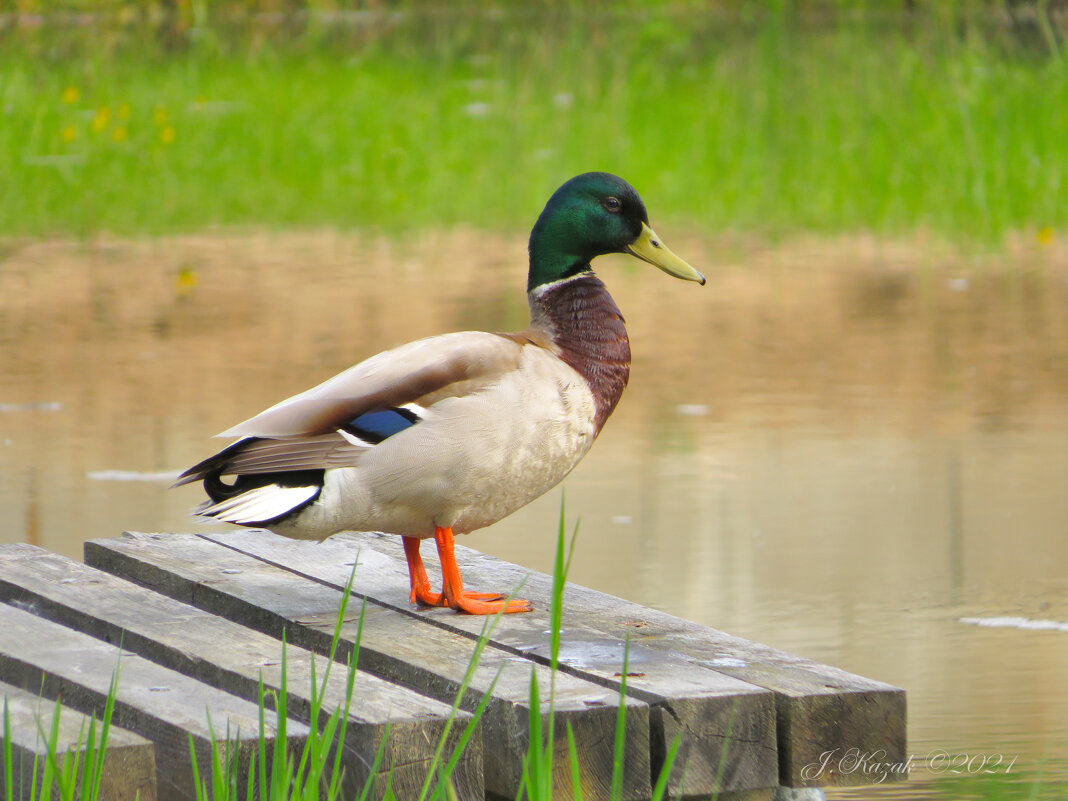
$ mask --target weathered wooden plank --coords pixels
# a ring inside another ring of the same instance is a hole
[[[192,535],[140,535],[86,543],[86,561],[170,596],[271,634],[285,629],[289,641],[320,652],[329,646],[341,594],[336,590]],[[369,671],[442,699],[453,700],[468,669],[474,646],[472,639],[443,630],[415,617],[371,603],[367,605],[358,664]],[[483,723],[487,791],[495,795],[516,798],[528,742],[529,694],[532,671],[544,698],[548,698],[550,671],[494,647],[487,647],[472,674],[463,706],[472,707],[493,687]],[[566,759],[566,726],[572,726],[582,761],[585,799],[608,798],[611,779],[613,742],[619,695],[609,689],[561,674],[556,677],[555,798],[571,797],[570,767]],[[627,729],[623,787],[625,799],[645,799],[650,795],[649,730],[648,706],[640,701],[628,700]],[[356,623],[347,620],[340,633],[343,646],[350,646],[356,635]],[[549,711],[546,699],[540,712]]]
[[[55,700],[87,714],[102,714],[114,671],[120,671],[112,722],[151,740],[155,747],[159,799],[191,799],[195,797],[190,766],[190,736],[203,771],[209,771],[212,730],[219,739],[228,738],[235,743],[239,764],[247,766],[259,738],[258,706],[111,645],[37,616],[14,606],[0,603],[0,631],[5,632],[0,650],[0,680]],[[287,748],[300,749],[307,737],[307,727],[296,721],[286,721]],[[263,728],[269,751],[273,748],[276,729],[269,721]]]
[[[695,795],[743,791],[776,784],[778,771],[775,737],[773,694],[686,660],[664,650],[647,648],[630,638],[627,693],[651,704],[650,737],[654,769],[658,771],[667,746],[679,735],[680,749],[669,787],[672,794]],[[363,570],[358,570],[353,591],[460,634],[471,636],[480,628],[479,620],[444,609],[417,610],[408,603],[407,565],[398,550],[368,548],[348,540],[331,539],[321,545],[322,551],[309,549],[306,543],[255,530],[203,535],[209,539],[336,588],[340,574],[337,560],[351,563],[358,553]],[[565,603],[565,621],[560,653],[562,670],[618,691],[627,634],[607,636],[593,625],[586,608],[575,608],[571,602]],[[550,650],[549,595],[544,596],[535,612],[503,617],[491,636],[494,644],[517,655],[548,663]],[[512,590],[519,582],[503,586],[491,580],[481,585],[493,590]],[[519,594],[530,597],[525,584]],[[380,536],[373,540],[380,545],[385,538]],[[385,541],[399,546],[395,537]]]
[[[812,776],[804,767],[824,762],[821,755],[856,748],[863,753],[885,753],[887,763],[906,759],[905,694],[901,689],[826,666],[589,589],[568,584],[563,625],[573,635],[582,629],[595,642],[598,636],[618,641],[629,636],[634,644],[678,659],[681,664],[705,668],[770,690],[775,693],[779,760],[779,783],[793,787],[838,785],[904,778],[900,773],[872,776],[836,772],[833,758],[825,772]],[[336,562],[351,561],[357,550],[369,565],[372,553],[386,558],[374,560],[374,570],[363,571],[354,590],[398,607],[407,601],[407,573],[397,538],[378,534],[341,534],[312,549],[306,544],[266,533],[242,531],[208,536],[214,540],[268,560],[284,561],[287,568],[337,585]],[[457,545],[466,583],[472,587],[507,591],[523,582],[521,594],[545,612],[551,596],[551,578]],[[496,643],[529,651],[545,651],[544,621],[528,614],[508,616],[494,634]],[[475,624],[469,617],[432,609],[436,621],[454,631],[471,633]],[[424,557],[432,574],[438,564],[430,548]]]
[[[630,693],[652,706],[650,733],[654,769],[658,767],[665,748],[678,731],[683,737],[682,760],[673,778],[673,793],[707,794],[720,790],[738,791],[775,784],[776,771],[773,712],[771,694],[697,666],[679,664],[678,660],[638,648],[631,648]],[[341,550],[330,542],[315,547],[327,549],[320,554],[303,549],[301,543],[254,532],[240,543],[250,554],[281,562],[290,570],[299,561],[301,574],[337,589],[336,577],[343,573],[346,579],[356,552],[349,546]],[[572,674],[618,692],[623,649],[620,640],[595,635],[579,626],[569,626],[565,636],[564,654]],[[406,619],[445,628],[455,615],[447,610],[415,611],[407,602],[407,583],[398,588],[392,584],[393,560],[366,551],[356,578],[360,593],[394,607]],[[542,614],[504,617],[491,640],[511,656],[546,660],[548,619]],[[517,616],[526,619],[529,639],[519,644],[501,639],[498,632]],[[474,628],[454,634],[472,636],[485,622],[468,617]],[[203,564],[193,565],[193,575],[203,575]],[[382,587],[380,571],[386,576],[386,586]],[[224,541],[234,544],[227,534]]]
[[[101,639],[122,644],[125,649],[251,701],[256,701],[261,678],[266,689],[280,691],[282,682],[281,641],[91,567],[29,545],[0,546],[0,600],[32,607],[35,613]],[[431,769],[438,742],[448,733],[444,753],[446,760],[452,753],[471,715],[458,711],[454,725],[447,728],[451,707],[362,671],[356,671],[343,756],[347,795],[355,794],[374,778],[376,797],[383,795],[388,781],[397,796],[417,795]],[[345,708],[346,672],[338,665],[323,682],[327,662],[302,647],[291,645],[285,650],[289,716],[307,723],[311,714],[311,684],[314,680],[323,704],[322,724],[336,708]],[[451,779],[460,798],[483,796],[481,738],[477,731],[466,747]],[[376,776],[369,772],[377,753],[384,746],[383,758]]]
[[[68,707],[61,707],[56,721],[56,703],[0,681],[0,745],[4,739],[3,714],[7,715],[11,734],[14,795],[8,800],[3,780],[0,783],[0,801],[15,801],[30,797],[35,773],[38,788],[44,771],[54,720],[57,730],[55,754],[60,765],[67,759],[79,758],[84,769],[84,752],[87,746],[90,723],[89,716]],[[149,740],[113,724],[109,728],[99,788],[99,801],[127,801],[138,797],[142,801],[155,801],[157,796],[154,748]],[[100,716],[94,733],[95,747],[99,748],[101,741]],[[79,772],[78,787],[82,787],[83,768]],[[58,788],[54,788],[52,797],[57,798]]]
[[[577,585],[568,584],[563,625],[569,629],[579,622],[615,639],[630,636],[632,642],[654,650],[674,654],[690,664],[697,664],[775,692],[781,784],[788,787],[829,786],[902,780],[908,776],[892,769],[885,773],[839,772],[833,757],[823,773],[804,768],[824,762],[824,754],[843,755],[852,748],[866,754],[880,754],[883,765],[907,760],[905,690],[745,640],[680,618]],[[467,583],[474,588],[506,590],[523,582],[522,595],[545,609],[551,594],[551,578],[465,547],[455,547]],[[341,534],[323,544],[336,551],[316,555],[325,559],[343,559],[346,553],[371,551],[393,557],[395,588],[389,597],[395,601],[406,585],[400,546],[393,537],[377,534]],[[510,616],[500,635],[509,636],[514,625],[517,639],[522,640],[523,615]],[[471,622],[459,614],[449,620],[450,629],[470,630]],[[432,575],[437,561],[427,552],[427,567]],[[240,547],[245,548],[251,537],[243,532]]]
[[[87,561],[174,596],[268,632],[285,626],[289,639],[316,650],[327,646],[340,593],[334,588],[298,578],[289,572],[191,535],[151,535],[94,541],[84,548]],[[360,667],[441,698],[453,698],[468,670],[474,644],[472,640],[431,625],[414,616],[368,603],[360,651]],[[550,671],[497,648],[487,647],[473,672],[465,705],[475,705],[495,681],[484,721],[486,787],[494,795],[515,798],[528,745],[529,697],[532,670],[543,698],[548,698]],[[586,798],[608,798],[611,780],[613,743],[618,693],[562,674],[554,681],[557,758],[554,762],[557,798],[569,798],[571,781],[566,758],[566,726],[574,729],[583,768]],[[625,798],[643,799],[649,796],[648,706],[643,702],[628,700],[624,785]],[[355,638],[355,626],[347,625],[341,633],[345,643]],[[547,714],[548,700],[540,711]]]
[[[626,643],[626,636],[607,636],[587,623],[585,608],[578,613],[573,610],[565,623],[560,653],[562,671],[619,692],[625,649],[628,653],[628,694],[650,704],[650,743],[653,766],[657,774],[668,745],[678,736],[680,743],[676,766],[668,786],[671,794],[694,795],[744,791],[776,784],[778,770],[775,738],[774,699],[770,692],[695,664],[686,664],[673,654]],[[361,551],[353,592],[456,633],[475,637],[483,625],[477,618],[442,609],[418,610],[409,603],[408,571],[396,537],[388,538],[399,550],[364,548],[332,539],[318,545],[323,550],[308,548],[308,543],[258,531],[241,531],[201,536],[334,588],[344,585],[338,579]],[[547,665],[550,653],[549,597],[532,613],[502,617],[490,640],[501,649]],[[488,582],[487,589],[498,590],[503,587]],[[529,597],[525,585],[520,594]]]

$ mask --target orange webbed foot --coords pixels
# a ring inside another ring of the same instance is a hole
[[[411,581],[410,602],[431,606],[449,607],[457,611],[475,615],[505,614],[527,612],[533,609],[531,602],[523,599],[507,599],[504,594],[495,592],[480,592],[465,590],[454,554],[452,529],[439,527],[434,534],[441,562],[443,578],[443,592],[433,592],[419,552],[420,540],[413,537],[402,537]]]
[[[521,599],[505,600],[506,596],[500,593],[472,592],[464,589],[460,571],[455,559],[454,550],[454,536],[451,528],[437,527],[435,535],[443,577],[443,593],[447,605],[456,610],[475,615],[490,615],[502,612],[506,614],[532,611],[533,607],[529,601]]]
[[[441,593],[412,589],[410,596],[410,603],[433,607],[448,607],[473,614],[494,614],[500,610],[502,604],[496,602],[503,601],[505,596],[500,593],[486,592],[464,591],[460,600],[452,603]],[[529,611],[531,607],[529,602],[513,600],[508,603],[506,612],[516,612]]]
[[[498,593],[484,593],[464,591],[458,597],[449,601],[448,605],[455,610],[474,615],[491,615],[503,612],[504,614],[528,612],[533,610],[532,602],[522,599],[503,600],[504,596]]]
[[[409,599],[412,604],[418,604],[428,606],[447,606],[443,599],[443,593],[429,591],[429,585],[425,588],[417,588],[413,587],[410,593]]]

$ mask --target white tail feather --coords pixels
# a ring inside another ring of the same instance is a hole
[[[256,488],[197,510],[197,515],[216,519],[238,525],[260,524],[282,516],[314,498],[321,489],[319,485],[288,487],[272,484]]]

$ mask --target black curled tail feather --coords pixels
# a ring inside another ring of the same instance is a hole
[[[172,488],[202,480],[207,493],[214,503],[237,496],[252,489],[273,484],[285,487],[323,485],[325,470],[320,468],[243,473],[233,469],[236,458],[253,446],[266,440],[260,437],[245,437],[183,472]],[[232,484],[222,480],[223,475],[232,475],[236,477]]]
[[[325,482],[326,468],[305,468],[252,471],[246,471],[248,450],[270,445],[270,441],[257,437],[248,437],[233,444],[184,472],[174,486],[201,481],[210,500],[196,510],[196,514],[239,525],[258,526],[273,523],[296,514],[318,499]]]
[[[242,475],[237,475],[232,484],[222,480],[226,467],[222,466],[212,470],[203,476],[204,487],[212,502],[216,503],[236,497],[249,491],[263,486],[274,485],[282,487],[291,487],[322,486],[325,479],[325,469],[318,469]]]
[[[221,483],[219,476],[225,474],[232,457],[244,450],[251,444],[260,440],[259,438],[248,437],[233,443],[229,446],[183,472],[171,487],[173,488],[201,480],[205,480],[205,486],[210,496],[214,497],[208,487],[209,475],[214,474],[216,482]]]

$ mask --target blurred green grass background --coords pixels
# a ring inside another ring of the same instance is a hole
[[[994,3],[897,3],[578,4],[338,7],[327,3],[71,3],[68,13],[37,13],[32,2],[0,23],[0,236],[157,233],[236,225],[369,227],[386,231],[433,226],[526,227],[550,191],[576,172],[602,169],[623,175],[645,195],[654,221],[671,218],[708,233],[870,232],[890,236],[918,231],[990,245],[1019,230],[1047,239],[1068,225],[1068,67],[1056,18],[1042,2],[1011,18]]]

